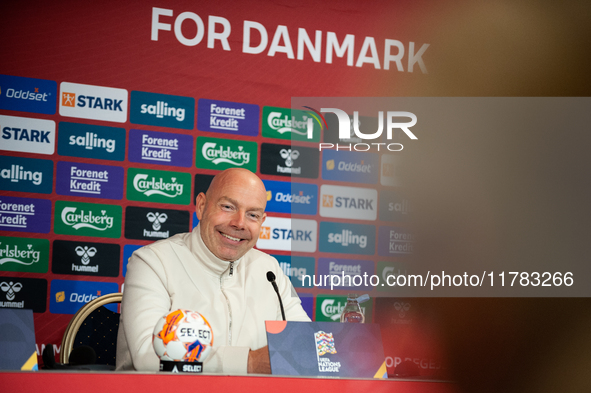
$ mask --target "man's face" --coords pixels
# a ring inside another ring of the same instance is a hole
[[[228,261],[235,261],[241,257],[254,246],[259,236],[260,228],[266,217],[264,211],[266,203],[266,194],[260,180],[252,178],[253,174],[247,174],[231,172],[230,175],[226,176],[210,187],[207,196],[202,193],[198,195],[196,202],[196,213],[199,220],[202,239],[210,251],[220,259]]]

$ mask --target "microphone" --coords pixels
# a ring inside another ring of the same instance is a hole
[[[284,321],[286,320],[283,306],[282,301],[277,285],[275,281],[275,275],[272,271],[268,271],[266,275],[268,281],[272,284],[275,291],[278,297],[281,311],[282,317]]]
[[[73,366],[92,365],[96,363],[96,354],[95,350],[91,347],[86,345],[82,345],[84,346],[77,347],[72,350],[69,356],[69,364]]]

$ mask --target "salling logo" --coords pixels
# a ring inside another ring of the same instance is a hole
[[[394,222],[406,221],[410,217],[413,212],[413,207],[411,202],[401,192],[390,190],[388,191],[384,191],[380,196],[380,204],[379,208],[380,216],[380,220]]]
[[[300,281],[301,281],[303,276],[307,274],[307,269],[303,267],[300,268],[296,267],[292,267],[291,263],[287,262],[279,262],[280,267],[285,274],[289,277],[294,278]]]
[[[163,101],[157,101],[155,105],[142,104],[140,108],[140,113],[145,114],[155,115],[155,117],[161,119],[165,117],[171,117],[180,122],[184,121],[185,117],[185,108],[176,108]]]
[[[90,132],[86,132],[84,136],[71,135],[69,138],[69,145],[83,147],[88,150],[92,150],[95,148],[100,149],[104,149],[106,152],[111,153],[115,151],[116,145],[116,141],[113,139],[101,138],[98,134]]]
[[[149,175],[143,174],[138,174],[134,177],[133,184],[134,188],[139,192],[147,196],[155,195],[159,195],[170,198],[173,198],[182,194],[183,192],[183,184],[177,183],[176,177],[172,177],[170,182],[166,182],[161,178],[157,180],[154,176],[148,180]]]
[[[293,115],[290,117],[286,114],[278,112],[272,112],[268,114],[267,122],[268,126],[280,134],[289,133],[303,135],[308,135],[309,130],[308,125],[310,118],[303,116],[303,120],[299,121]],[[313,124],[312,126],[312,133],[313,131]]]
[[[17,183],[20,181],[29,181],[35,185],[39,185],[42,183],[43,172],[39,171],[26,170],[22,165],[17,165],[13,164],[8,168],[4,168],[0,170],[0,177],[8,180],[11,182]]]
[[[161,225],[167,221],[168,217],[166,213],[153,212],[149,212],[146,216],[149,222],[153,223],[152,224],[153,231],[149,231],[144,228],[143,235],[147,237],[165,238],[169,238],[169,231],[160,231]]]
[[[409,201],[406,199],[402,199],[402,201],[398,202],[389,202],[388,205],[388,211],[390,212],[394,212],[406,215],[407,214],[408,214],[412,211],[409,205]]]
[[[357,245],[362,248],[367,248],[367,236],[363,235],[355,235],[353,231],[344,229],[339,233],[328,233],[328,243],[334,243],[342,245],[342,246]]]
[[[244,151],[244,146],[238,146],[238,151],[233,150],[229,145],[225,148],[221,145],[218,147],[217,143],[211,142],[205,142],[202,148],[202,154],[205,159],[216,165],[224,163],[236,166],[242,166],[248,164],[250,161],[250,152]]]
[[[114,217],[109,216],[106,214],[106,210],[101,210],[101,215],[97,215],[91,211],[80,210],[80,213],[75,213],[78,209],[75,207],[65,207],[61,213],[61,219],[64,224],[77,230],[83,228],[89,228],[94,230],[103,231],[113,227]]]
[[[62,116],[119,122],[123,123],[127,121],[127,103],[128,97],[127,90],[122,89],[65,82],[60,83],[60,104],[59,111]]]
[[[191,97],[186,97],[155,93],[136,91],[131,91],[130,118],[130,122],[136,124],[144,124],[158,126],[187,129],[193,129],[194,125],[194,117],[195,99]]]
[[[6,293],[6,298],[9,302],[10,301],[14,300],[16,296],[16,293],[20,292],[23,286],[20,282],[15,282],[9,281],[11,282],[4,282],[0,283],[0,289],[4,292]],[[3,305],[3,307],[7,307],[9,306]]]
[[[6,263],[13,262],[22,265],[31,265],[35,263],[39,262],[41,253],[39,250],[34,249],[32,244],[27,244],[27,248],[25,249],[19,247],[19,244],[10,244],[3,245],[0,241],[0,266]]]

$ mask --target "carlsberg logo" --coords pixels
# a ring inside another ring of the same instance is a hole
[[[88,228],[96,230],[103,231],[113,227],[114,218],[110,216],[106,215],[106,210],[101,210],[101,215],[96,215],[91,211],[80,210],[77,214],[77,208],[73,207],[65,207],[61,213],[61,219],[64,224],[77,230],[83,228]]]
[[[331,320],[335,321],[339,320],[342,312],[344,310],[345,304],[340,302],[335,303],[335,299],[326,299],[322,302],[321,309],[322,313],[326,318],[330,318]]]
[[[3,245],[0,241],[0,265],[10,262],[12,262],[23,265],[30,265],[39,262],[41,252],[34,249],[32,244],[27,244],[27,248],[22,248],[22,245],[16,244],[5,244]]]
[[[308,117],[304,115],[302,121],[298,121],[295,116],[291,115],[291,119],[287,114],[283,114],[279,112],[271,112],[267,118],[267,122],[270,128],[276,131],[281,134],[288,132],[297,134],[302,135],[307,135],[308,131]]]
[[[237,146],[238,151],[232,149],[230,146],[224,147],[220,145],[219,148],[217,143],[209,142],[203,143],[202,154],[205,159],[217,165],[221,163],[224,163],[236,166],[242,166],[248,164],[250,161],[250,153],[245,151],[243,146]]]
[[[138,174],[134,177],[133,184],[135,190],[147,196],[156,195],[160,195],[166,197],[173,198],[182,194],[183,190],[183,184],[177,183],[176,177],[172,177],[170,182],[165,182],[162,177],[158,180],[154,177],[148,178],[148,174]]]

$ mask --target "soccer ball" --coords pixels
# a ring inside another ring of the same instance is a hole
[[[168,361],[191,362],[203,362],[208,356],[211,350],[213,343],[213,335],[211,327],[208,322],[202,315],[197,312],[179,309],[168,314],[159,319],[155,327],[153,335],[153,346],[156,353],[161,360]]]

